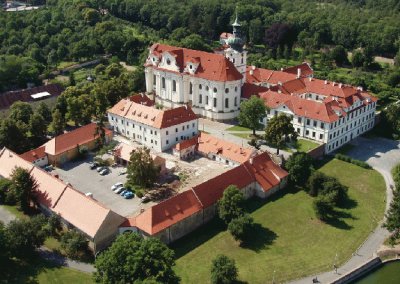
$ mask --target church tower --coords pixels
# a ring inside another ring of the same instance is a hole
[[[237,69],[243,76],[243,84],[245,81],[246,72],[247,56],[247,52],[244,47],[245,43],[245,38],[242,32],[241,24],[239,23],[237,14],[236,12],[236,17],[234,23],[232,24],[233,30],[233,34],[229,36],[226,42],[229,47],[224,50],[225,57],[229,59],[233,63]]]

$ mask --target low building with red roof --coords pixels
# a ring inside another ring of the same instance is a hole
[[[224,190],[231,185],[238,187],[243,193],[246,199],[255,195],[262,198],[267,198],[285,186],[287,182],[288,173],[282,169],[272,161],[268,153],[262,153],[235,167],[223,173],[173,197],[149,208],[138,215],[127,219],[120,227],[120,232],[130,231],[137,232],[146,237],[151,236],[160,238],[164,242],[169,243],[173,242],[191,232],[197,228],[211,220],[216,215],[217,209],[217,202],[223,195]]]
[[[55,137],[46,143],[44,144],[45,150],[44,150],[48,158],[48,162],[56,166],[59,166],[77,157],[79,153],[79,149],[84,148],[88,150],[92,150],[98,146],[98,139],[101,137],[97,130],[97,126],[94,122],[89,124],[68,132]],[[104,129],[105,135],[105,143],[108,143],[112,138],[113,133],[108,129]]]
[[[114,239],[118,233],[119,227],[126,219],[101,204],[95,200],[79,192],[70,186],[31,163],[21,157],[8,149],[4,148],[0,152],[0,177],[9,178],[15,168],[20,167],[26,169],[36,181],[38,186],[34,194],[39,206],[46,215],[53,214],[59,215],[64,225],[69,228],[73,227],[84,234],[89,241],[89,247],[95,252],[102,250],[108,246]]]
[[[44,145],[37,148],[26,152],[20,155],[22,158],[31,163],[40,167],[46,166],[48,164],[48,160],[47,155],[45,152],[45,147]]]
[[[198,134],[198,120],[197,116],[190,107],[182,106],[171,109],[160,109],[152,105],[143,104],[136,101],[131,97],[120,101],[110,109],[108,111],[108,120],[113,130],[118,133],[140,143],[145,146],[158,152],[162,152],[171,148],[176,144],[182,141],[192,138]]]

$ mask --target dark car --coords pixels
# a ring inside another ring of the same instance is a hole
[[[98,163],[96,162],[92,162],[94,163],[90,163],[90,169],[92,170],[97,168],[98,167]]]

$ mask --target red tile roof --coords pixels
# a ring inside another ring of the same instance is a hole
[[[130,101],[135,102],[135,103],[144,105],[149,106],[153,106],[155,104],[153,100],[152,100],[146,95],[142,93],[141,94],[137,94],[130,97],[129,96]]]
[[[252,148],[246,148],[236,144],[218,138],[207,133],[201,132],[199,136],[197,149],[198,151],[207,155],[211,154],[220,155],[225,158],[234,161],[238,163],[243,163],[249,159],[255,152]]]
[[[223,56],[224,55],[200,51],[166,45],[157,43],[150,48],[150,53],[158,57],[165,52],[172,54],[176,59],[179,70],[180,73],[184,72],[187,62],[195,60],[199,61],[199,65],[196,71],[192,76],[214,81],[235,81],[240,80],[244,77],[236,68],[233,63]],[[152,66],[149,61],[145,66]],[[163,69],[161,67],[153,66],[153,68]]]
[[[300,69],[300,77],[308,77],[313,75],[313,70],[310,65],[306,62],[302,63],[302,64],[290,67],[287,68],[282,70],[284,72],[294,74],[297,76],[298,72],[298,69]]]
[[[149,208],[135,218],[135,222],[137,227],[148,234],[153,235],[186,218],[203,209],[199,201],[193,192],[194,191],[189,190],[174,196],[169,199]]]
[[[192,146],[194,146],[198,144],[198,135],[195,136],[187,140],[184,140],[179,143],[175,145],[175,149],[179,151],[182,150],[186,149]]]
[[[45,148],[45,146],[41,146],[37,148],[26,152],[20,155],[20,157],[27,161],[32,163],[37,160],[42,158],[46,157]]]
[[[165,128],[187,122],[197,119],[197,117],[190,107],[184,106],[172,109],[164,110],[157,109],[152,106],[143,105],[127,99],[123,99],[107,111],[112,114],[113,114],[154,127],[160,129]]]
[[[242,87],[242,92],[241,97],[247,99],[251,99],[249,98],[253,95],[259,96],[260,93],[268,91],[268,88],[266,87],[261,86],[249,83],[244,83]]]
[[[52,155],[57,155],[64,152],[74,148],[78,145],[82,145],[90,142],[98,138],[100,136],[95,134],[97,125],[94,123],[90,123],[90,124],[80,127],[72,131],[55,137],[49,141],[45,145],[45,153]],[[112,131],[108,129],[105,129],[105,135],[111,135]]]
[[[234,185],[241,189],[248,185],[254,181],[253,177],[243,164],[228,171],[205,182],[194,187],[193,186],[193,190],[200,201],[204,208],[206,208],[216,203],[222,196],[225,189],[230,185]]]
[[[35,100],[30,96],[36,94],[43,92],[47,92],[50,93],[51,97],[56,97],[60,95],[64,90],[62,86],[58,84],[51,84],[43,86],[35,87],[34,88],[15,91],[6,92],[0,94],[0,109],[9,108],[15,101],[31,102]]]

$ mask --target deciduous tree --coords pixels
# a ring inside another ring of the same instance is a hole
[[[151,187],[156,180],[159,173],[160,169],[154,165],[154,162],[150,154],[150,150],[144,147],[143,148],[139,148],[132,152],[131,155],[129,164],[127,168],[127,178],[129,183],[145,187]]]
[[[239,217],[243,215],[244,211],[243,210],[244,197],[242,192],[234,185],[230,185],[224,190],[222,198],[218,202],[218,214],[221,219],[227,224],[228,224],[234,219]]]
[[[277,148],[277,154],[279,154],[279,150],[285,145],[286,141],[290,138],[293,140],[297,140],[297,134],[291,122],[291,118],[282,113],[277,116],[275,116],[269,120],[267,126],[265,130],[265,138],[267,142],[271,144]]]
[[[304,184],[305,184],[311,173],[312,165],[312,158],[307,154],[303,152],[296,152],[288,158],[288,159],[285,163],[284,167],[288,172],[290,181],[295,184],[300,186]]]
[[[255,135],[255,132],[261,125],[260,121],[266,116],[266,107],[263,100],[254,95],[248,100],[241,103],[240,108],[240,113],[238,118],[240,125],[247,127],[253,130],[253,135]]]
[[[27,212],[30,206],[31,201],[35,201],[35,192],[38,186],[37,182],[33,176],[31,176],[29,172],[25,169],[18,167],[13,170],[11,177],[11,181],[12,183],[11,190],[14,191],[20,210]]]
[[[228,229],[229,231],[236,241],[239,241],[241,244],[248,237],[254,224],[254,221],[252,217],[248,214],[244,214],[244,215],[234,219],[228,224]]]
[[[88,249],[88,241],[85,236],[81,233],[75,230],[70,230],[62,234],[61,239],[61,246],[62,248],[70,258],[76,259]]]
[[[94,277],[97,282],[104,283],[131,283],[137,281],[141,283],[149,279],[158,283],[178,283],[179,279],[176,275],[172,268],[175,264],[174,255],[173,251],[170,249],[158,239],[154,238],[144,239],[135,233],[127,233],[119,236],[109,248],[103,252],[96,258],[95,265],[98,271],[94,273]]]
[[[211,274],[211,283],[216,284],[230,284],[234,283],[237,279],[238,275],[238,270],[236,266],[235,261],[231,259],[224,255],[219,255],[212,261]]]

